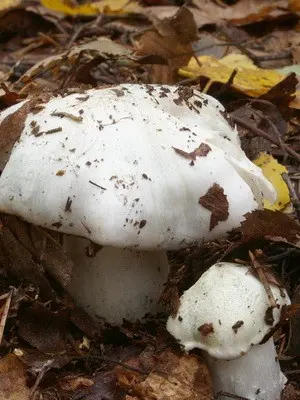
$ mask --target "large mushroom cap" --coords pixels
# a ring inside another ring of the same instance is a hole
[[[180,299],[180,305],[177,315],[168,319],[167,330],[188,350],[199,348],[205,350],[210,356],[220,359],[234,359],[248,352],[251,347],[261,342],[265,336],[279,320],[282,306],[291,302],[285,290],[273,285],[269,285],[278,306],[272,310],[264,286],[251,272],[249,267],[231,263],[222,262],[214,265],[208,269],[192,287],[185,292]]]
[[[84,237],[100,244],[120,247],[129,246],[140,249],[177,248],[205,238],[210,239],[222,235],[240,224],[244,214],[258,207],[264,195],[272,200],[274,193],[272,186],[264,177],[260,169],[250,162],[240,148],[237,132],[228,123],[222,115],[223,107],[213,98],[190,88],[147,85],[121,85],[115,87],[91,90],[62,97],[53,98],[39,110],[28,114],[20,139],[15,145],[0,179],[0,211],[18,215],[30,222],[63,232]]]

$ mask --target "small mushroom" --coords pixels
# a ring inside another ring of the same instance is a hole
[[[281,306],[290,304],[290,299],[285,289],[270,285],[277,306],[271,309],[268,297],[263,285],[251,272],[249,267],[231,263],[223,262],[214,265],[208,269],[192,287],[185,292],[180,299],[180,307],[175,318],[169,317],[167,324],[167,329],[182,345],[187,352],[195,348],[202,349],[211,375],[214,394],[218,395],[218,399],[227,399],[226,393],[236,397],[251,400],[279,400],[286,381],[285,377],[281,371],[272,337],[262,344],[263,339],[280,320]]]
[[[222,114],[223,107],[216,99],[195,90],[172,86],[127,84],[103,89],[93,89],[65,96],[54,97],[28,114],[0,179],[0,211],[17,215],[32,223],[70,235],[65,238],[65,249],[76,263],[68,290],[79,303],[92,315],[104,316],[112,322],[120,323],[123,318],[132,319],[141,318],[146,312],[156,312],[158,299],[168,273],[166,251],[182,248],[200,240],[221,237],[242,222],[246,213],[260,207],[263,195],[273,201],[275,196],[273,187],[263,175],[261,170],[250,161],[241,149],[237,131],[230,126]],[[22,108],[22,103],[10,111],[5,111],[0,128]]]

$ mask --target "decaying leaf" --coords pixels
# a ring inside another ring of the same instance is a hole
[[[138,13],[141,11],[142,7],[140,6],[138,1],[132,0],[134,1],[122,0],[103,0],[92,3],[92,5],[99,13],[108,14],[121,14]]]
[[[245,214],[245,221],[241,222],[241,227],[234,231],[242,234],[241,241],[245,243],[254,240],[270,240],[276,242],[290,243],[299,247],[300,245],[300,225],[287,215],[279,211],[263,210],[258,210]]]
[[[273,103],[284,118],[288,120],[291,114],[290,108],[300,108],[300,94],[297,90],[298,80],[295,73],[291,73],[271,88],[264,94],[260,96],[260,99],[269,101]]]
[[[5,271],[10,278],[11,284],[19,285],[20,284],[31,285],[34,287],[39,289],[41,298],[47,300],[53,299],[54,295],[54,292],[44,274],[42,267],[34,261],[32,255],[17,239],[10,230],[8,226],[2,220],[0,239],[0,270]]]
[[[120,368],[115,369],[119,385],[129,394],[135,396],[139,400],[209,400],[211,397],[211,387],[210,380],[207,369],[197,356],[191,355],[185,355],[181,356],[170,350],[168,350],[156,355],[152,362],[152,372],[146,377],[138,373]],[[139,362],[143,364],[143,357],[140,357]],[[147,361],[151,366],[151,361],[148,357]],[[128,363],[135,363],[134,361]]]
[[[25,222],[15,216],[5,215],[3,217],[3,221],[17,240],[32,256],[36,260],[42,265],[50,276],[54,277],[59,284],[64,287],[70,282],[70,276],[73,266],[73,262],[71,261],[63,250],[57,238],[58,234],[54,232],[50,231],[49,232],[37,226]]]
[[[60,312],[54,312],[45,307],[42,303],[36,302],[30,307],[29,307],[21,313],[18,332],[19,336],[33,347],[43,352],[50,354],[57,354],[63,352],[66,346],[66,331],[68,319],[68,312],[64,311]]]
[[[273,185],[275,189],[277,194],[277,198],[275,203],[271,204],[268,200],[264,199],[264,208],[271,210],[281,210],[285,208],[290,202],[289,190],[285,182],[282,177],[282,173],[287,173],[287,169],[276,160],[272,155],[262,152],[253,162],[262,169],[264,175]]]
[[[218,183],[214,183],[212,187],[208,189],[207,193],[203,196],[199,198],[199,203],[205,208],[211,211],[210,226],[211,231],[218,223],[222,221],[226,221],[229,215],[228,208],[229,210],[229,204],[226,196],[222,187]]]
[[[283,0],[276,0],[271,2],[267,0],[240,0],[231,6],[227,6],[222,2],[202,0],[193,0],[191,4],[195,7],[189,7],[194,16],[198,29],[206,25],[220,25],[226,22],[229,22],[236,25],[245,25],[266,20],[271,20],[287,14],[289,13],[287,1]],[[149,16],[156,16],[162,18],[173,16],[177,12],[178,7],[172,7],[162,6],[160,7],[149,7],[144,10],[144,13]]]
[[[27,381],[26,370],[23,364],[16,355],[12,354],[6,356],[0,360],[0,400],[30,400],[30,391],[27,385]]]
[[[187,63],[193,53],[191,42],[195,40],[197,35],[197,29],[192,14],[187,8],[183,7],[172,17],[155,22],[154,29],[149,30],[144,33],[139,40],[137,46],[137,54],[141,56],[158,56],[165,60],[167,66],[155,66],[156,71],[153,72],[152,83],[161,83],[162,74],[165,74],[164,78],[168,80],[163,83],[174,83],[176,69],[181,67]]]
[[[6,150],[14,145],[14,144],[19,138],[24,128],[26,119],[28,114],[32,108],[35,103],[34,101],[28,101],[23,104],[16,112],[9,115],[3,119],[0,123],[0,150]]]
[[[105,37],[100,37],[95,40],[91,40],[79,45],[73,47],[69,50],[62,52],[50,57],[45,58],[45,59],[37,63],[27,71],[19,80],[25,83],[29,81],[39,74],[50,70],[64,63],[68,63],[71,65],[75,62],[77,58],[82,52],[95,56],[101,56],[105,58],[112,56],[120,58],[122,57],[126,59],[133,53],[128,49]]]

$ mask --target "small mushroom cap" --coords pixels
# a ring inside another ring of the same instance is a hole
[[[25,126],[0,179],[0,211],[18,215],[32,223],[71,234],[88,238],[98,244],[139,249],[175,249],[203,239],[211,239],[224,235],[233,228],[239,226],[244,214],[259,207],[263,195],[274,201],[275,193],[272,186],[263,175],[260,169],[249,161],[240,147],[238,135],[222,115],[223,107],[217,100],[189,88],[148,85],[122,85],[109,88],[95,89],[52,99],[27,115]]]
[[[249,267],[231,263],[223,262],[216,264],[209,268],[191,288],[184,292],[180,299],[180,306],[175,318],[169,317],[167,324],[167,329],[184,347],[187,351],[197,348],[205,350],[209,355],[218,359],[232,359],[237,358],[249,351],[253,345],[260,343],[273,326],[277,324],[280,318],[282,306],[290,304],[290,299],[285,289],[272,285],[270,287],[279,308],[270,309],[270,304],[264,286],[251,272]]]

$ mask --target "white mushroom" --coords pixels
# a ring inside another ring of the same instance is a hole
[[[223,262],[214,265],[208,269],[192,287],[185,292],[180,299],[180,306],[175,318],[169,317],[167,324],[167,329],[182,345],[188,351],[194,348],[202,349],[210,371],[215,395],[223,393],[217,399],[227,399],[226,393],[250,400],[280,400],[281,392],[287,379],[282,373],[277,359],[275,346],[272,338],[261,344],[265,337],[278,322],[280,318],[282,306],[290,304],[290,300],[285,289],[270,285],[277,307],[271,308],[264,286],[251,272],[249,267],[236,264]]]
[[[93,315],[101,315],[118,324],[124,317],[130,319],[140,318],[147,312],[155,312],[157,299],[168,274],[166,251],[186,246],[196,241],[224,236],[229,230],[240,225],[244,214],[261,206],[263,195],[273,201],[275,197],[274,190],[259,168],[252,164],[241,149],[237,132],[222,115],[223,107],[218,101],[191,88],[151,85],[122,85],[109,88],[94,89],[53,99],[27,116],[20,138],[16,143],[0,179],[0,211],[17,215],[32,223],[72,235],[66,239],[66,247],[76,265],[68,291]],[[105,247],[92,258],[86,256],[88,240]]]

